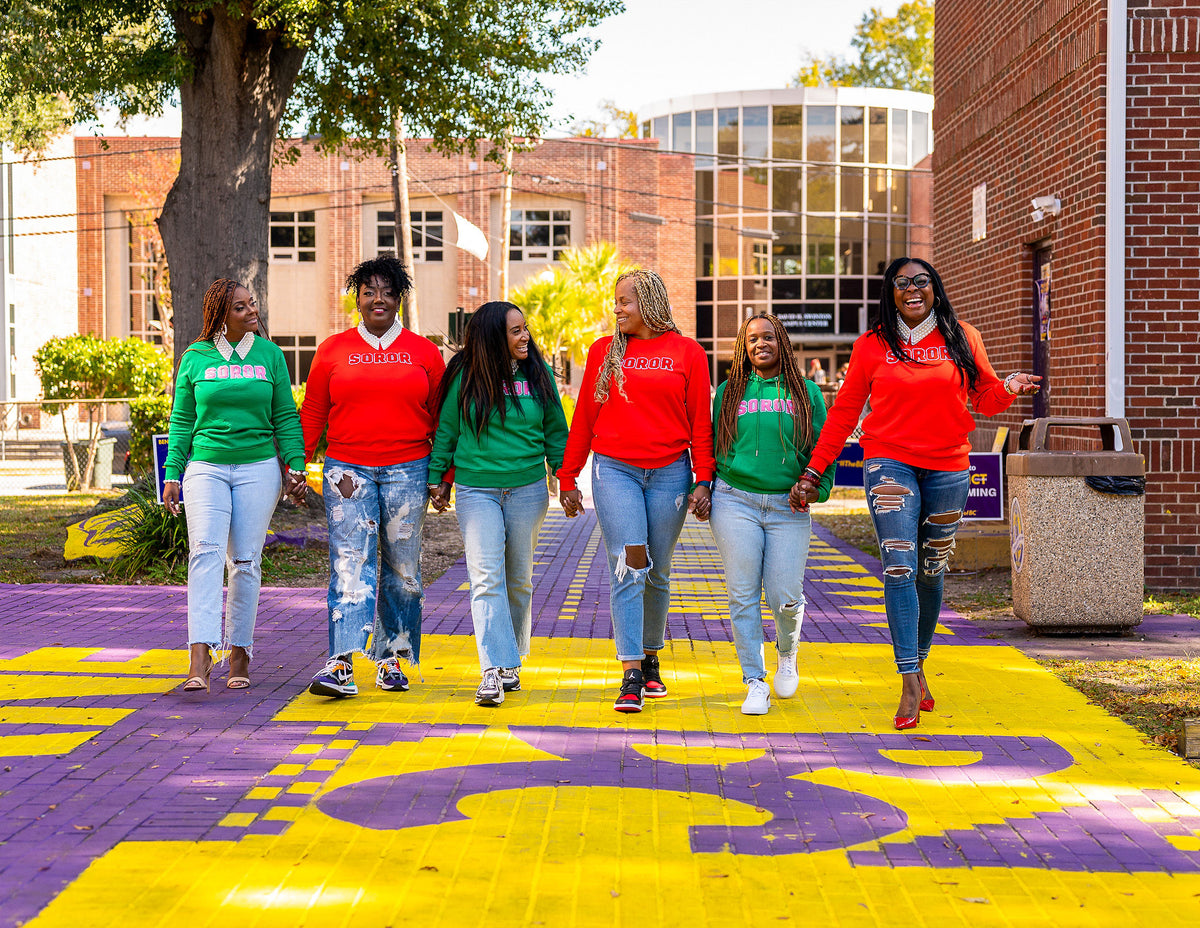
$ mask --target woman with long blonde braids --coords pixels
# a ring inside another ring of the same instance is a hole
[[[826,417],[826,407],[817,384],[805,379],[796,363],[786,331],[776,316],[761,313],[745,321],[737,335],[729,378],[718,387],[713,407],[716,426],[716,478],[712,497],[711,528],[725,567],[732,631],[747,694],[741,712],[760,716],[769,710],[770,695],[764,662],[764,635],[760,602],[764,594],[774,620],[778,659],[773,689],[781,699],[795,695],[799,680],[795,659],[805,605],[803,578],[811,533],[809,502],[828,500],[836,465],[830,463],[815,487],[805,491],[798,485]]]
[[[709,362],[698,342],[681,334],[674,323],[664,281],[654,271],[638,270],[619,276],[615,288],[616,334],[599,339],[591,346],[559,476],[560,501],[568,518],[582,512],[582,496],[575,483],[589,453],[593,452],[592,491],[610,568],[610,603],[617,654],[623,668],[622,686],[613,708],[621,712],[642,712],[645,697],[667,696],[657,654],[665,645],[671,558],[688,511],[702,520],[708,517],[713,470]]]

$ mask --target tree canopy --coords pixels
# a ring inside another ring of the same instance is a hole
[[[238,277],[255,291],[265,318],[268,219],[271,171],[281,138],[303,133],[318,149],[385,152],[390,128],[399,113],[413,135],[427,135],[444,151],[542,133],[552,99],[537,76],[579,69],[596,45],[585,30],[623,8],[620,0],[168,0],[77,0],[9,0],[0,3],[0,94],[9,104],[10,119],[0,126],[7,142],[31,142],[55,123],[47,101],[57,100],[74,122],[89,121],[109,107],[122,117],[159,114],[167,102],[179,99],[182,122],[180,171],[158,220],[172,273],[177,353],[198,334],[202,291],[216,276]]]
[[[792,86],[854,86],[899,89],[933,93],[934,61],[934,0],[912,0],[901,4],[895,16],[887,17],[878,6],[868,10],[855,30],[851,45],[857,54],[857,61],[839,57],[819,58],[808,52]]]

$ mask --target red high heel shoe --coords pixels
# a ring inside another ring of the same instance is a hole
[[[919,712],[917,716],[911,717],[898,716],[894,717],[894,725],[897,730],[902,730],[914,728],[918,725],[919,719]]]
[[[921,694],[921,699],[919,703],[919,710],[925,712],[933,711],[936,702],[922,683]]]

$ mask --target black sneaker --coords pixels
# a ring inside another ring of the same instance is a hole
[[[358,689],[354,680],[352,663],[342,657],[329,658],[324,668],[315,675],[309,685],[309,692],[315,695],[339,698],[358,695]]]
[[[519,668],[500,668],[500,675],[504,691],[507,692],[516,692],[521,690],[521,684],[519,674]]]
[[[641,712],[644,705],[645,686],[642,671],[637,669],[629,669],[624,672],[620,693],[614,704],[614,709],[619,712]]]
[[[645,694],[646,698],[659,698],[667,695],[668,690],[660,675],[660,665],[657,655],[646,655],[641,662],[641,669],[644,680]]]

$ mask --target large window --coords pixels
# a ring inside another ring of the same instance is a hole
[[[270,212],[270,260],[277,262],[316,262],[316,229],[315,210],[295,212]]]
[[[444,212],[440,210],[415,210],[410,212],[412,235],[413,259],[414,263],[429,262],[441,262],[444,258]],[[397,253],[395,237],[394,211],[378,211],[377,216],[377,252],[381,254],[385,252]]]
[[[270,337],[272,341],[282,349],[291,382],[295,387],[306,382],[315,356],[317,340],[315,335],[277,335]]]
[[[511,211],[510,261],[542,261],[559,260],[564,250],[571,246],[571,210],[527,210],[515,209]]]
[[[130,336],[158,345],[163,345],[169,325],[159,298],[160,287],[165,280],[166,264],[165,254],[158,238],[151,230],[135,221],[132,214],[126,213],[129,235],[129,278],[128,282],[129,302],[128,324]]]

